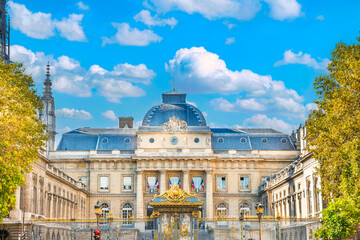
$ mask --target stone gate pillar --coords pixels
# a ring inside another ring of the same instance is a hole
[[[210,171],[206,171],[206,210],[207,218],[212,218],[214,217],[213,212],[213,189],[212,176],[212,172]]]

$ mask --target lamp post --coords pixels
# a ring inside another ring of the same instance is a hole
[[[259,240],[261,240],[261,218],[264,211],[264,205],[259,202],[256,206],[256,214],[258,215],[259,223]]]
[[[241,209],[239,218],[240,224],[240,238],[241,240],[245,239],[244,228],[244,211],[242,210]]]
[[[101,205],[100,205],[99,201],[95,204],[94,209],[95,209],[95,213],[97,220],[97,234],[95,235],[98,235],[98,239],[100,239],[99,221],[100,216],[102,213]]]

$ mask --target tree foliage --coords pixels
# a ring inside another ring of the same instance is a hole
[[[317,77],[314,85],[318,98],[316,102],[318,106],[318,110],[312,111],[307,122],[307,127],[309,143],[309,147],[318,161],[320,166],[318,169],[321,179],[322,194],[325,199],[332,201],[324,212],[324,220],[323,227],[317,232],[318,236],[326,239],[342,237],[347,238],[353,234],[353,231],[358,223],[358,219],[353,218],[359,210],[360,182],[360,43],[348,44],[340,42],[332,53],[332,58],[328,67],[328,74]],[[352,203],[353,208],[345,208],[347,203]],[[335,224],[343,226],[341,230],[335,227]],[[336,222],[341,219],[341,224]],[[360,42],[360,37],[356,40]]]
[[[37,154],[39,149],[44,143],[46,137],[44,133],[45,127],[38,118],[36,113],[36,109],[40,109],[41,105],[40,99],[33,88],[34,84],[32,78],[25,74],[21,64],[16,63],[6,64],[0,60],[0,222],[4,216],[9,215],[9,209],[13,207],[15,202],[15,192],[18,187],[26,182],[23,173],[27,173],[31,171],[32,165],[38,158]]]

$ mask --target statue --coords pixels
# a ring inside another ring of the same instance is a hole
[[[174,116],[172,117],[170,117],[168,122],[164,123],[163,126],[164,129],[170,132],[175,132],[182,131],[186,130],[187,126],[187,123]]]

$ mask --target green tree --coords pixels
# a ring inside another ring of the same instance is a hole
[[[357,38],[357,43],[352,44],[338,43],[335,49],[332,53],[332,58],[328,66],[328,74],[317,77],[314,85],[318,98],[315,102],[318,106],[318,110],[312,111],[307,122],[307,127],[309,143],[309,149],[314,153],[314,157],[319,161],[319,165],[318,172],[321,178],[322,195],[326,200],[330,202],[328,208],[323,211],[323,225],[316,235],[325,239],[348,238],[355,232],[359,220],[360,198],[360,106],[360,38]]]
[[[15,192],[17,188],[25,183],[24,173],[30,172],[32,168],[32,164],[37,160],[39,148],[43,145],[46,138],[44,133],[45,127],[38,118],[36,113],[36,109],[40,109],[41,105],[40,98],[36,95],[36,91],[33,89],[34,85],[32,78],[25,74],[21,64],[16,63],[6,64],[0,60],[0,223],[3,217],[9,214],[9,209],[13,207],[15,202]]]

